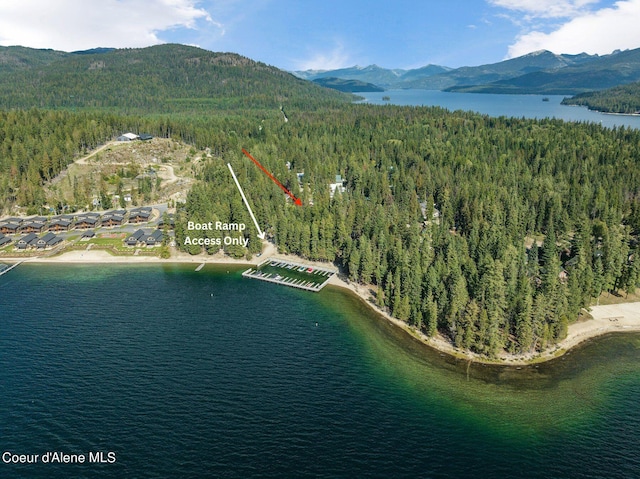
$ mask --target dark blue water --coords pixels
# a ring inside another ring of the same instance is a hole
[[[315,294],[242,278],[238,270],[218,271],[179,266],[44,266],[22,265],[0,279],[0,452],[41,455],[53,451],[86,456],[98,451],[115,453],[116,463],[15,465],[0,463],[0,477],[6,478],[379,477],[488,478],[627,478],[640,476],[640,335],[606,336],[556,362],[519,369],[472,365],[441,356],[381,321],[358,300],[334,288]]]
[[[422,106],[439,106],[453,111],[458,110],[473,111],[492,116],[503,116],[521,118],[555,118],[567,121],[597,123],[606,127],[623,126],[628,126],[636,129],[640,128],[640,115],[622,115],[606,114],[589,110],[584,107],[560,105],[564,95],[518,95],[467,93],[446,92],[431,90],[391,90],[384,92],[365,92],[356,94],[365,98],[364,103]],[[390,96],[390,101],[383,101],[383,96]],[[547,97],[550,101],[541,101]]]

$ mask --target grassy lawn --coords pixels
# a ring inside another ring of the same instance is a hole
[[[624,303],[631,302],[636,302],[640,301],[640,288],[634,293],[632,293],[627,296],[627,294],[623,292],[615,293],[604,293],[600,296],[599,301],[599,305],[607,305]],[[594,300],[591,305],[593,306],[597,304]]]
[[[106,237],[93,238],[88,241],[79,244],[109,245],[118,246],[123,246],[124,242],[124,236],[121,238],[104,238]]]

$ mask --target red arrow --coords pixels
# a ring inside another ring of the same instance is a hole
[[[297,198],[285,187],[268,171],[254,158],[242,147],[242,152],[258,166],[265,174],[285,192],[294,202],[297,206],[302,206],[302,201],[298,198]]]

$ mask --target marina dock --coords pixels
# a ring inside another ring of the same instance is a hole
[[[306,290],[316,292],[320,291],[337,271],[328,268],[305,265],[277,259],[266,259],[255,268],[251,268],[243,272],[242,276]]]
[[[7,273],[11,270],[24,262],[25,261],[20,261],[16,263],[15,263],[10,266],[6,267],[3,269],[0,268],[0,276],[1,276]]]

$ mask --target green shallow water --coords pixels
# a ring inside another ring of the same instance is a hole
[[[493,478],[526,477],[614,478],[640,477],[640,334],[609,335],[589,342],[554,361],[520,368],[471,364],[434,351],[373,313],[358,297],[331,286],[316,294],[240,277],[244,268],[208,267],[196,273],[191,266],[22,265],[0,279],[0,448],[14,452],[114,450],[119,458],[114,465],[0,465],[0,477],[472,477]]]
[[[442,409],[442,413],[465,421],[474,426],[502,436],[540,438],[598,422],[608,403],[623,391],[628,382],[637,383],[640,376],[640,333],[611,334],[591,340],[556,359],[535,365],[519,366],[486,365],[455,358],[428,347],[374,313],[357,296],[329,287],[319,300],[324,306],[348,317],[348,324],[363,347],[370,365],[387,379],[396,381],[420,402]]]

